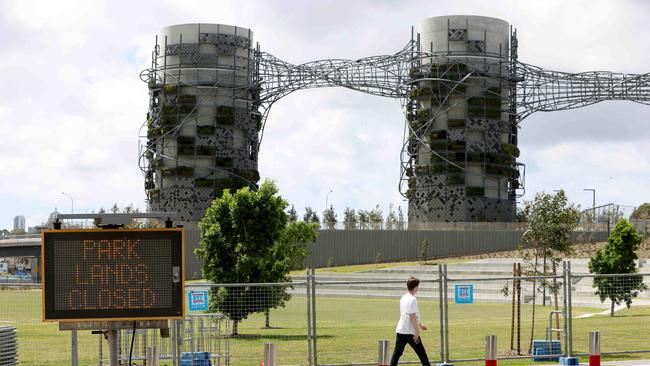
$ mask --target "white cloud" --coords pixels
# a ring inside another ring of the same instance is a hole
[[[548,68],[570,71],[603,70],[649,72],[650,30],[646,18],[650,5],[642,1],[499,1],[413,2],[337,1],[292,2],[284,1],[235,2],[178,1],[6,1],[0,2],[0,62],[4,87],[0,92],[0,227],[10,227],[13,216],[24,213],[31,221],[46,218],[55,206],[67,210],[70,200],[59,192],[71,193],[79,210],[133,203],[144,209],[143,179],[137,167],[137,134],[147,110],[147,87],[137,76],[148,64],[155,35],[165,25],[193,22],[214,22],[250,27],[264,50],[293,63],[325,58],[353,58],[397,52],[409,39],[411,25],[418,27],[423,17],[452,14],[478,14],[503,18],[519,29],[519,60]],[[397,192],[403,126],[402,113],[397,102],[341,89],[298,91],[273,106],[259,160],[261,176],[277,179],[283,195],[301,212],[307,204],[322,212],[327,194],[342,218],[343,207],[369,209],[379,203],[387,213],[389,203],[404,204]],[[647,123],[650,107],[622,103],[605,103],[575,111],[533,115],[521,125],[521,161],[528,164],[527,199],[536,191],[566,188],[571,199],[588,207],[592,197],[581,188],[596,187],[598,203],[611,202],[635,204],[650,200],[647,189],[650,161],[647,151],[650,135]]]

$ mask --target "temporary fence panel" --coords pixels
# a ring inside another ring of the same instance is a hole
[[[485,356],[485,335],[496,335],[499,358],[513,358],[533,356],[535,349],[548,345],[548,349],[537,350],[537,355],[549,355],[562,353],[557,341],[564,346],[564,311],[563,276],[519,277],[505,277],[501,274],[475,276],[470,273],[456,272],[451,265],[447,270],[446,290],[447,296],[447,328],[448,360],[456,362],[462,360],[482,360]],[[552,339],[556,342],[545,342]]]
[[[650,352],[650,325],[641,327],[641,324],[650,324],[650,272],[624,275],[571,275],[572,288],[573,324],[574,349],[579,353],[585,354],[589,351],[588,346],[588,339],[590,331],[599,331],[601,336],[601,352],[604,356],[608,353],[614,353],[635,351]],[[626,299],[631,300],[629,309],[626,303]]]
[[[206,290],[210,292],[209,303],[210,311],[223,314],[228,328],[223,330],[224,341],[229,343],[229,362],[233,365],[260,365],[263,355],[265,342],[273,342],[277,346],[277,365],[306,365],[308,361],[308,349],[307,288],[304,282],[294,283],[258,284],[212,284],[188,286],[188,290]],[[191,343],[185,342],[182,352],[190,352]],[[187,335],[189,323],[184,321],[185,328],[179,333]],[[194,352],[204,352],[196,342]]]
[[[407,277],[402,280],[392,280],[372,279],[349,281],[339,281],[320,274],[315,277],[315,310],[316,326],[314,330],[316,338],[316,362],[320,365],[345,364],[376,364],[378,360],[378,351],[377,346],[379,340],[390,340],[391,351],[395,344],[396,326],[400,316],[400,299],[407,291],[406,285]],[[421,339],[431,361],[438,359],[440,346],[439,327],[438,277],[426,277],[421,279],[417,297],[421,320],[429,329],[421,333]],[[414,352],[407,346],[400,362],[416,362],[418,359]]]
[[[28,287],[4,287],[0,286],[0,321],[10,321],[15,325],[18,341],[19,364],[24,365],[59,365],[70,362],[70,332],[59,332],[57,323],[42,323],[41,305],[42,303],[41,290]],[[80,357],[85,358],[91,356],[82,351]]]

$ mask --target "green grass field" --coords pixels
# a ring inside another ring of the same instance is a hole
[[[371,363],[377,360],[377,340],[388,339],[393,343],[399,303],[399,299],[332,297],[318,296],[317,301],[318,364],[353,363]],[[306,298],[295,295],[286,307],[271,311],[271,329],[264,328],[264,315],[254,314],[240,324],[239,331],[241,336],[231,340],[232,365],[259,365],[265,341],[275,342],[278,347],[278,363],[285,365],[305,364],[307,357]],[[59,332],[57,323],[42,323],[40,319],[41,290],[0,290],[0,321],[13,321],[18,329],[21,365],[69,365],[70,337],[68,332]],[[479,301],[471,305],[449,305],[449,341],[452,359],[483,357],[485,335],[497,334],[500,355],[510,347],[511,308],[509,304]],[[588,331],[599,330],[602,334],[603,351],[617,351],[650,348],[650,307],[636,307],[618,312],[616,317],[602,316],[574,320],[574,347],[576,352],[587,352]],[[440,340],[437,302],[421,298],[420,307],[423,322],[430,327],[422,336],[431,361],[440,359]],[[79,331],[79,347],[80,365],[98,365],[98,336]],[[530,334],[531,306],[525,304],[522,308],[522,349],[526,353]],[[550,308],[537,307],[536,338],[543,338]],[[573,308],[574,316],[586,313],[598,313],[603,309]],[[529,365],[530,361],[499,361],[500,365]],[[402,360],[417,361],[414,353],[407,348]],[[614,359],[640,359],[644,355],[622,355]],[[482,362],[468,362],[467,365],[482,365]],[[104,357],[107,349],[104,342]]]

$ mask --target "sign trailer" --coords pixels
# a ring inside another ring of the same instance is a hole
[[[145,320],[182,319],[184,310],[183,229],[135,229],[59,230],[45,231],[42,236],[43,280],[43,321]]]

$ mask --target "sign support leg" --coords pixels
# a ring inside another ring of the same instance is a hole
[[[109,366],[119,366],[118,358],[118,330],[108,330],[107,333],[108,337],[109,353]]]

